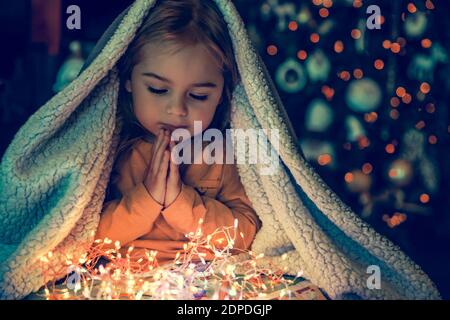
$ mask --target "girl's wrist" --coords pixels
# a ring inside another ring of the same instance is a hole
[[[177,194],[172,201],[168,204],[164,205],[163,209],[164,207],[164,209],[170,206],[174,203],[175,203],[178,198],[182,192],[183,188],[183,184],[182,182],[179,190]]]
[[[160,205],[164,207],[164,203],[160,203],[162,202],[156,200],[147,187],[145,183],[144,182],[144,186],[148,194],[153,200],[154,201]]]

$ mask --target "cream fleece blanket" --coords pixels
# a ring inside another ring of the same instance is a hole
[[[40,256],[51,250],[55,252],[51,263],[63,266],[65,258],[57,254],[59,249],[69,252],[76,252],[80,242],[92,241],[97,226],[116,149],[121,125],[116,118],[118,79],[115,64],[124,52],[147,13],[154,4],[154,0],[137,0],[113,23],[99,42],[92,57],[77,78],[30,117],[16,135],[3,156],[0,169],[0,298],[21,298],[37,290],[47,281],[36,263]],[[261,59],[250,42],[245,26],[232,2],[228,0],[214,0],[219,7],[229,28],[242,81],[234,90],[232,105],[232,128],[278,129],[280,133],[279,153],[281,168],[276,175],[261,175],[257,165],[238,165],[239,173],[246,191],[263,224],[252,246],[254,253],[265,253],[264,264],[280,268],[287,267],[287,273],[295,274],[302,269],[304,276],[327,292],[330,297],[339,299],[358,296],[367,299],[439,299],[439,293],[426,274],[397,247],[376,232],[351,211],[322,180],[303,157],[279,96]],[[381,272],[381,289],[369,289],[367,267],[377,265]],[[286,260],[280,259],[286,252]]]

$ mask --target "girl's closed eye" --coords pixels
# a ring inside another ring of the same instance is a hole
[[[168,92],[167,91],[166,89],[158,89],[150,87],[148,87],[148,90],[152,93],[158,95],[162,95]],[[190,94],[192,98],[197,99],[195,100],[203,101],[207,100],[208,96],[209,95],[200,95]]]
[[[150,87],[148,87],[148,90],[152,93],[160,95],[166,93],[167,91],[168,90],[162,89],[158,89]]]
[[[197,95],[191,94],[192,97],[197,100],[202,101],[206,101],[208,97],[208,95]]]

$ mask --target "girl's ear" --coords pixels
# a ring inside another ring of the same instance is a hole
[[[131,87],[131,82],[130,80],[126,80],[125,85],[125,89],[130,93],[132,92]]]

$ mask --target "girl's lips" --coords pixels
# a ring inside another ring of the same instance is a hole
[[[182,128],[187,128],[187,126],[174,126],[169,124],[161,123],[161,128],[165,129],[171,132],[177,129]]]

